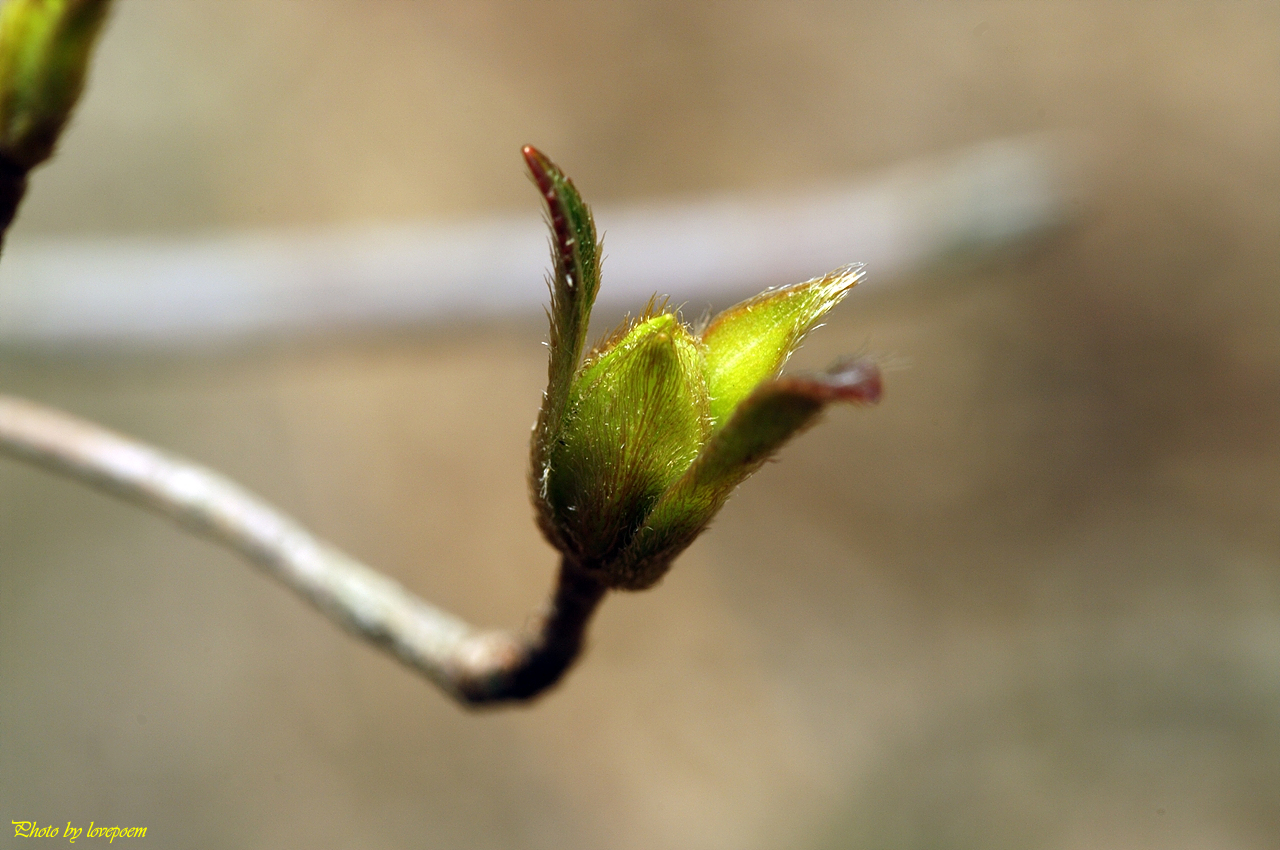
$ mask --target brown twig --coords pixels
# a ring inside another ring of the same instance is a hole
[[[468,706],[530,699],[555,684],[580,653],[588,621],[606,592],[602,584],[569,563],[562,564],[553,600],[535,632],[519,635],[499,630],[480,630],[416,597],[396,582],[313,536],[295,521],[222,475],[72,416],[23,399],[0,395],[0,451],[69,476],[166,515],[182,526],[240,553],[350,632],[386,650]]]

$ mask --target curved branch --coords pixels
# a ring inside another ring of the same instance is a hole
[[[532,698],[555,683],[579,655],[588,621],[605,594],[604,586],[569,563],[562,563],[554,597],[535,632],[524,634],[478,629],[416,597],[401,585],[310,534],[301,525],[222,475],[72,416],[22,399],[0,394],[0,451],[100,488],[166,516],[191,531],[233,549],[296,592],[343,628],[383,649],[422,674],[460,702],[470,706]]]

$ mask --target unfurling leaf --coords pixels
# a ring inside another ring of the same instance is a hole
[[[726,310],[713,319],[701,337],[706,347],[707,379],[712,401],[712,417],[717,426],[723,424],[735,407],[752,392],[759,383],[775,376],[817,321],[839,302],[864,275],[862,264],[853,264],[837,270],[821,278],[767,291]]]
[[[531,450],[531,484],[540,527],[555,543],[557,531],[547,499],[551,457],[554,441],[562,430],[571,387],[583,350],[591,311],[599,285],[599,259],[601,247],[597,240],[593,217],[571,181],[557,166],[532,146],[525,146],[523,153],[531,177],[544,199],[551,236],[553,275],[548,282],[551,296],[548,383],[534,433]]]

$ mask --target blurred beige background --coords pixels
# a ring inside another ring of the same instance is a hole
[[[563,686],[529,709],[469,715],[379,653],[355,642],[232,556],[101,495],[0,458],[0,819],[148,826],[149,846],[276,848],[1162,848],[1275,848],[1280,823],[1280,5],[1270,4],[1010,3],[370,3],[120,0],[82,108],[56,160],[39,174],[12,236],[216,232],[219,228],[458,218],[533,208],[537,197],[520,173],[519,145],[541,145],[597,204],[814,185],[1005,134],[1062,129],[1083,138],[1090,160],[1075,226],[1027,247],[852,295],[795,360],[802,367],[865,348],[897,361],[879,409],[838,411],[749,483],[658,590],[607,602],[586,659]],[[0,386],[102,421],[226,471],[429,598],[481,623],[518,625],[542,602],[555,562],[533,527],[524,487],[526,442],[545,372],[541,320],[159,355],[0,351]]]

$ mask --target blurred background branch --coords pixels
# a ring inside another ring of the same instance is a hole
[[[440,327],[449,323],[520,319],[539,316],[547,293],[529,271],[545,266],[546,228],[535,214],[451,225],[425,223],[314,228],[289,232],[247,231],[220,235],[82,239],[30,238],[10,248],[0,269],[0,345],[49,349],[108,345],[127,349],[222,344],[288,334]],[[739,195],[596,211],[608,254],[601,307],[618,313],[658,293],[679,295],[695,315],[712,303],[723,306],[768,287],[813,278],[854,259],[868,264],[876,287],[947,261],[1003,250],[1070,220],[1072,202],[1079,203],[1080,150],[1063,137],[1044,135],[991,141],[966,150],[903,164],[869,179],[806,193],[771,196]]]

